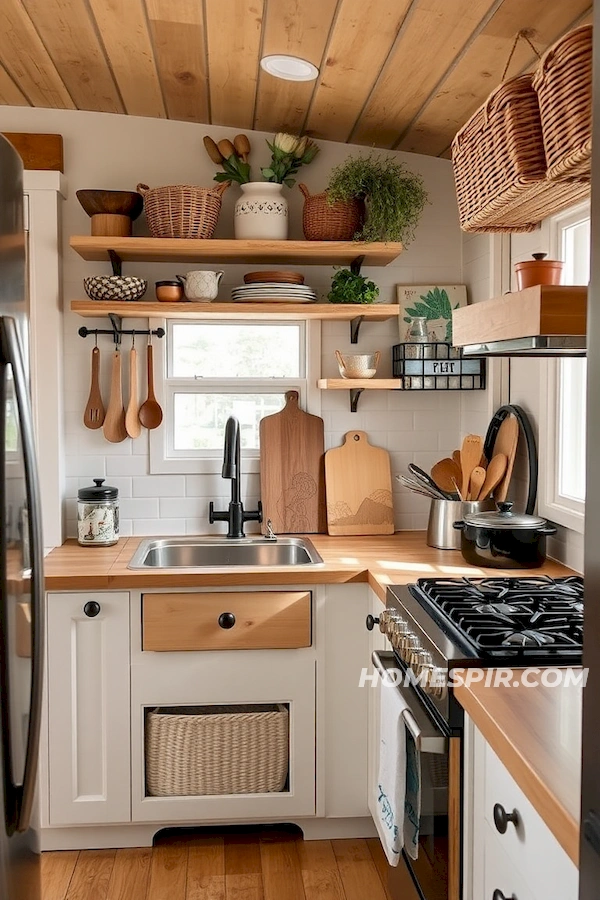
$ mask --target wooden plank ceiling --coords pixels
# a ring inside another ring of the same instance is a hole
[[[570,28],[591,20],[591,0],[0,0],[0,104],[79,109],[225,125],[241,129],[304,131],[319,138],[446,157],[453,135],[501,80],[517,32],[526,28],[540,54]],[[305,57],[320,68],[320,78],[312,83],[283,82],[261,71],[259,63],[261,55],[284,53]],[[508,74],[514,75],[534,65],[536,56],[525,41],[518,42]]]

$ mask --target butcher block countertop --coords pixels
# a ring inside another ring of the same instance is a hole
[[[112,547],[80,547],[74,539],[49,553],[45,561],[46,588],[50,591],[169,587],[233,586],[274,584],[335,584],[367,581],[385,603],[386,585],[411,583],[422,577],[471,577],[515,575],[515,570],[481,569],[468,565],[458,551],[440,551],[426,546],[425,532],[401,532],[388,536],[334,537],[318,534],[307,534],[326,564],[320,567],[273,567],[269,569],[246,569],[239,567],[190,572],[173,569],[129,569],[128,564],[142,538],[124,538]],[[531,571],[519,570],[519,574],[545,574],[557,576],[573,573],[558,563],[549,560],[543,568]]]
[[[483,683],[456,685],[454,694],[573,862],[578,866],[579,856],[581,769],[582,738],[581,731],[583,690],[581,685],[568,684],[549,688],[540,683],[533,687],[500,685],[494,686]]]

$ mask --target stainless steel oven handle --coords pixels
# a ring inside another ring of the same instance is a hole
[[[410,709],[406,706],[402,712],[403,719],[415,742],[417,749],[422,752],[442,755],[447,753],[447,739],[433,724],[425,712],[423,712],[427,722],[431,724],[431,729],[426,733],[419,725]],[[388,675],[388,670],[377,651],[372,652],[372,663],[384,680]],[[398,687],[405,701],[404,692]],[[388,654],[393,662],[393,654]]]

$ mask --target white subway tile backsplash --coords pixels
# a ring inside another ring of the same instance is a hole
[[[148,475],[148,461],[146,457],[134,456],[128,456],[124,457],[111,457],[106,460],[106,474],[109,476],[139,476]]]
[[[206,523],[208,523],[208,500],[204,498],[190,498],[186,497],[170,498],[162,497],[158,500],[160,512],[160,517],[171,518],[193,518],[197,517],[204,518]],[[215,510],[226,510],[229,499],[214,497]]]
[[[159,518],[159,500],[156,498],[123,498],[120,503],[120,514],[125,519],[130,519]]]
[[[184,475],[152,475],[150,476],[138,476],[132,478],[133,486],[132,496],[137,497],[184,497],[186,492],[186,480]]]
[[[171,519],[163,518],[154,519],[133,520],[133,535],[150,536],[156,536],[179,535],[185,534],[185,527],[184,520],[180,518]]]
[[[104,477],[106,473],[107,463],[106,457],[98,455],[94,456],[73,456],[67,455],[65,463],[66,471],[70,476],[95,477]]]

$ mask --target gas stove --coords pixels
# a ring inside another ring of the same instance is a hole
[[[546,576],[518,577],[504,578],[420,579],[416,584],[388,587],[386,608],[380,616],[379,627],[391,642],[397,660],[403,669],[410,669],[419,679],[417,689],[437,718],[451,726],[453,717],[453,699],[448,684],[452,669],[468,667],[515,667],[569,665],[581,665],[583,632],[583,578],[575,576],[553,579]]]

